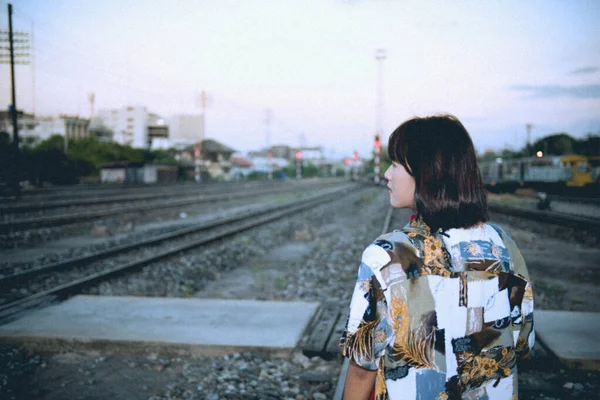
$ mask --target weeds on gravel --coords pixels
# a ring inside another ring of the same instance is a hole
[[[282,277],[276,277],[274,280],[274,285],[276,289],[281,290],[285,289],[287,286],[287,279]]]
[[[359,196],[354,202],[355,205],[366,205],[372,203],[373,199],[374,201],[374,196],[372,195],[361,195],[363,196]]]

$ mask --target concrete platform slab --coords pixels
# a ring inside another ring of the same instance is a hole
[[[181,354],[219,355],[231,352],[252,350],[266,352],[276,356],[285,356],[292,351],[319,305],[311,302],[282,302],[242,300],[195,299],[131,297],[112,297],[79,295],[57,305],[34,311],[23,317],[0,327],[0,343],[24,344],[39,351],[99,350],[105,353],[151,351]]]
[[[537,338],[566,365],[572,368],[578,368],[590,370],[600,370],[600,313],[559,311],[536,310],[534,314],[534,321]]]

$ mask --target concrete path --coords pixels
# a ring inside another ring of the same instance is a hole
[[[537,337],[542,343],[564,363],[571,368],[579,368],[591,370],[600,370],[600,313],[580,312],[535,310],[534,315],[534,325]]]
[[[317,308],[319,303],[299,302],[280,302],[245,300],[233,300],[94,296],[78,295],[60,304],[32,312],[21,318],[0,327],[0,343],[10,343],[25,344],[38,351],[85,350],[100,350],[105,353],[120,352],[135,352],[147,350],[179,354],[192,354],[215,355],[249,350],[266,352],[276,356],[285,356],[293,350]]]

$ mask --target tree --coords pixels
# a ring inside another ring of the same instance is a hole
[[[566,133],[556,133],[537,140],[532,146],[534,152],[541,150],[547,155],[559,155],[572,154],[573,150],[576,146],[577,140]]]
[[[577,141],[575,145],[574,151],[578,154],[589,156],[600,156],[600,135],[588,134],[585,138]]]

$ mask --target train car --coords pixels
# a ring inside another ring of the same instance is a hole
[[[504,159],[499,157],[494,160],[481,162],[479,164],[484,184],[488,190],[495,192],[513,192],[518,188],[523,186],[521,175],[521,167],[522,159]]]
[[[554,156],[532,157],[509,159],[498,158],[480,163],[480,167],[484,183],[489,190],[497,192],[512,192],[521,187],[530,187],[535,189],[552,193],[559,193],[581,191],[593,184],[592,172],[587,157],[573,154],[561,156]]]

